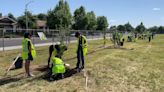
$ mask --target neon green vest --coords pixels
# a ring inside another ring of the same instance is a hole
[[[61,73],[65,73],[65,67],[63,62],[60,58],[54,57],[52,58],[53,64],[52,73],[55,74]]]
[[[29,54],[28,46],[28,42],[30,42],[32,51],[31,52],[33,58],[37,57],[36,56],[36,52],[35,48],[30,39],[26,38],[24,38],[22,42],[22,57],[24,60],[28,59],[28,52]]]
[[[56,48],[54,48],[53,53],[52,57],[53,55],[54,57],[58,54]]]
[[[82,37],[82,45],[84,57],[87,53],[88,51],[88,43],[86,37],[82,35],[82,36],[81,35],[78,39],[77,49],[78,49],[79,43],[79,41],[81,38]]]

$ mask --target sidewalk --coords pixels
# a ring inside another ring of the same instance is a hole
[[[23,47],[20,45],[18,46],[14,46],[4,47],[4,49],[5,51],[10,50],[21,49]],[[47,43],[35,44],[36,47],[47,46],[52,45],[52,41],[51,43]],[[95,38],[93,39],[88,39],[88,41],[95,40],[99,40],[104,38]],[[74,43],[77,41],[75,40],[69,42]],[[3,48],[1,46],[0,51],[3,51]],[[60,42],[58,42],[53,43],[56,44]]]

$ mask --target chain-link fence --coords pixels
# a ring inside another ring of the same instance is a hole
[[[15,30],[11,29],[0,29],[0,51],[5,50],[5,48],[12,47],[16,47],[21,46],[24,33],[27,32],[31,33],[33,37],[32,36],[32,41],[35,45],[42,44],[54,44],[58,42],[62,42],[66,44],[68,44],[72,41],[77,39],[74,36],[75,32],[79,31],[81,33],[87,37],[88,39],[92,39],[103,38],[104,33],[103,31],[93,30],[68,30],[64,29],[60,30],[46,29],[16,29]],[[38,37],[38,32],[43,32],[47,38],[47,40],[40,40],[39,35]],[[110,32],[106,32],[106,36],[108,37],[110,36]]]

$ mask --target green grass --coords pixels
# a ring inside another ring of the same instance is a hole
[[[51,82],[46,81],[42,78],[43,72],[34,71],[37,77],[29,78],[25,78],[23,74],[17,76],[13,76],[24,72],[24,69],[20,69],[15,71],[11,71],[7,77],[12,77],[1,83],[0,80],[0,92],[11,92],[9,91],[16,92],[21,91],[36,92],[87,92],[143,92],[164,92],[164,35],[159,35],[150,43],[146,40],[142,40],[135,43],[125,43],[124,49],[118,49],[110,48],[102,49],[100,48],[104,42],[100,40],[98,41],[93,41],[89,42],[89,52],[97,51],[86,56],[86,70],[88,73],[88,87],[89,88],[85,89],[85,77],[83,76],[83,72],[74,75],[68,78],[57,81]],[[0,53],[0,76],[3,77],[6,67],[10,65],[12,60],[19,52],[19,49],[14,51],[7,51],[4,53]],[[39,66],[39,65],[43,65],[47,64],[48,52],[48,47],[41,47],[37,48],[38,56],[32,64],[32,67],[35,68]],[[76,58],[70,59],[76,56],[76,44],[71,44],[68,51],[64,55],[64,61],[70,64],[73,69],[76,64]],[[113,45],[109,40],[107,45]]]

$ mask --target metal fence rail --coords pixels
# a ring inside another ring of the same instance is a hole
[[[60,30],[48,29],[19,29],[12,30],[14,29],[0,29],[0,46],[1,50],[5,51],[6,46],[7,47],[16,46],[20,46],[22,43],[23,36],[25,32],[28,32],[32,34],[33,35],[32,40],[34,44],[53,43],[51,44],[53,44],[57,42],[61,42],[63,41],[67,44],[71,43],[70,42],[70,41],[75,40],[74,33],[78,31],[84,35],[89,39],[99,38],[103,38],[104,33],[103,31],[95,30],[68,30],[64,29]],[[40,40],[38,35],[37,32],[42,32],[46,35],[47,39],[48,40]],[[110,36],[110,32],[106,32],[106,36],[108,37]]]

